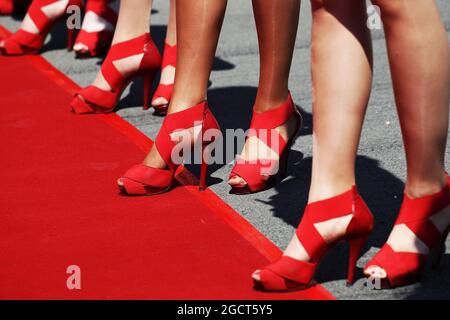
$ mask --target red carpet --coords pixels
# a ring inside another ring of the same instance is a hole
[[[192,176],[185,170],[179,176],[180,185],[169,193],[152,197],[125,197],[119,196],[115,181],[130,165],[140,162],[152,142],[115,114],[99,116],[75,116],[68,111],[68,104],[77,86],[39,57],[0,57],[0,105],[2,110],[0,118],[2,189],[0,196],[0,299],[306,299],[333,299],[331,295],[318,285],[305,291],[287,294],[270,294],[253,291],[250,276],[251,272],[279,256],[280,250],[210,191],[199,193],[195,187],[189,186]],[[81,269],[81,290],[69,290],[66,285],[68,265],[78,265]]]

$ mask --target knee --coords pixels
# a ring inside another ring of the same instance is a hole
[[[410,3],[407,3],[407,1],[403,1],[383,0],[372,0],[372,3],[380,8],[380,13],[382,18],[397,17],[407,10]]]

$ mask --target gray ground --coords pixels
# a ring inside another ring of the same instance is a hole
[[[290,86],[296,103],[303,109],[306,125],[294,145],[290,163],[290,177],[273,189],[253,195],[243,196],[230,195],[226,179],[231,169],[231,164],[216,168],[209,182],[215,192],[280,247],[284,248],[295,230],[306,202],[310,174],[312,145],[311,132],[311,108],[309,39],[311,21],[309,4],[306,0],[303,5]],[[376,227],[364,255],[359,262],[360,268],[377,251],[386,239],[391,228],[401,201],[403,184],[405,177],[405,161],[399,127],[395,110],[385,45],[382,31],[374,31],[375,70],[373,90],[362,137],[357,164],[358,181],[361,192],[376,216]],[[223,128],[247,128],[250,120],[252,103],[255,96],[258,77],[258,48],[250,1],[230,1],[212,74],[209,100]],[[347,288],[344,281],[347,255],[346,248],[338,247],[328,256],[319,271],[318,280],[339,299],[450,299],[450,254],[445,255],[441,269],[426,276],[421,284],[388,291],[373,291],[364,287],[364,280],[360,279],[352,288]],[[60,29],[52,35],[42,55],[81,86],[88,85],[94,78],[101,64],[101,59],[75,60],[72,54],[64,50],[64,34]],[[162,119],[142,110],[140,106],[142,100],[141,87],[139,83],[130,87],[123,96],[118,114],[154,139]],[[152,17],[152,33],[161,47],[164,36],[168,12],[168,2],[157,0]],[[448,34],[450,30],[450,3],[445,0],[437,0]],[[19,25],[20,17],[0,17],[0,24],[15,31]],[[447,147],[447,167],[450,168],[450,155]]]

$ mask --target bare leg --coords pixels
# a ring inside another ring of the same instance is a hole
[[[337,1],[331,0],[317,1],[312,1],[313,13],[312,48],[312,72],[314,99],[313,106],[314,121],[313,144],[313,165],[312,180],[309,197],[309,202],[315,201],[332,197],[348,190],[355,182],[355,175],[354,170],[356,153],[371,86],[371,67],[372,61],[370,35],[365,25],[366,21],[366,9],[364,1],[344,0]],[[331,223],[326,223],[316,229],[326,241],[330,241],[344,234],[351,217],[347,216]],[[284,254],[299,260],[308,261],[310,258],[295,234]],[[259,280],[258,270],[254,275],[255,280]],[[348,74],[352,76],[343,78],[341,74]]]
[[[385,30],[397,107],[400,119],[407,160],[407,179],[405,191],[413,199],[438,192],[446,184],[444,160],[448,129],[449,107],[449,51],[447,37],[434,0],[391,1],[377,0],[372,2],[380,7]],[[409,232],[400,225],[394,228],[387,242],[394,250],[401,251],[428,253],[429,248],[419,246],[416,236],[408,237]],[[374,267],[366,270],[367,275],[385,278],[387,273],[381,268]],[[450,224],[450,210],[440,222],[443,226]],[[442,225],[437,227],[441,229]]]
[[[259,112],[263,112],[277,107],[286,100],[288,93],[288,83],[293,51],[295,43],[300,9],[300,0],[286,0],[282,1],[268,0],[253,0],[253,8],[258,35],[260,56],[260,73],[258,91],[254,108]],[[256,140],[256,136],[248,139],[242,152],[243,158],[247,160],[253,160],[267,156],[278,159],[278,155],[272,152],[268,146],[261,146]],[[296,127],[296,119],[293,117],[277,129],[286,141],[293,135]],[[229,181],[229,185],[242,185],[246,183],[240,176],[232,176]]]

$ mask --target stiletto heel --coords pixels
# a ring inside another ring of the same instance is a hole
[[[347,284],[349,285],[353,284],[355,280],[355,276],[356,266],[358,259],[363,248],[368,239],[368,235],[364,235],[362,236],[357,238],[351,239],[348,240],[349,246],[349,258],[348,267]]]
[[[209,129],[214,129],[219,130],[219,125],[210,110],[206,101],[197,105],[182,111],[169,114],[166,117],[155,141],[155,145],[161,157],[167,165],[166,169],[153,168],[143,164],[136,165],[131,168],[120,178],[121,182],[119,186],[120,191],[126,195],[154,195],[168,191],[171,187],[174,180],[174,175],[176,170],[181,163],[175,163],[172,156],[172,152],[176,145],[175,141],[171,138],[171,134],[177,131],[182,131],[191,129],[200,123],[202,127],[201,132],[202,154],[201,159],[201,173],[199,183],[199,187],[202,191],[206,185],[207,160],[203,157],[203,152],[205,148],[210,142],[205,143],[203,132]],[[195,141],[192,141],[194,147],[196,145]]]
[[[259,274],[260,281],[255,281],[255,287],[267,291],[289,291],[305,289],[313,284],[313,280],[316,269],[324,255],[335,245],[342,241],[348,241],[350,246],[349,263],[347,282],[353,283],[355,279],[354,273],[357,260],[362,249],[373,227],[373,217],[368,207],[358,193],[355,185],[351,190],[332,198],[311,203],[306,208],[301,222],[296,231],[297,238],[308,254],[310,261],[301,261],[285,255],[276,262],[262,269]],[[343,217],[352,215],[345,234],[330,243],[325,240],[316,228],[316,224]]]
[[[46,6],[51,5],[57,1],[54,0],[34,0],[28,10],[28,14],[31,19],[38,29],[39,33],[31,33],[22,29],[19,30],[4,40],[4,45],[0,49],[0,53],[3,55],[13,56],[31,54],[37,53],[42,47],[46,37],[55,23],[67,16],[65,13],[68,7],[73,5],[83,7],[82,0],[69,0],[63,14],[58,19],[52,20],[42,11],[42,8]],[[70,38],[69,33],[67,38]]]
[[[436,215],[446,212],[450,214],[450,178],[447,174],[447,185],[440,191],[434,194],[414,199],[409,198],[405,193],[401,209],[394,226],[402,225],[416,235],[417,239],[422,243],[427,246],[432,256],[432,267],[437,268],[439,264],[445,248],[445,240],[449,232],[450,226],[441,234],[440,230],[436,226],[433,222],[432,218]],[[364,268],[365,273],[369,274],[369,267],[379,267],[385,270],[386,274],[386,278],[381,278],[382,286],[392,288],[411,284],[419,280],[425,269],[428,255],[416,252],[402,251],[395,251],[387,242],[376,255],[368,262]]]
[[[235,177],[239,177],[245,180],[245,185],[232,185],[232,193],[237,194],[245,194],[254,193],[265,190],[272,187],[286,176],[289,151],[302,125],[302,118],[295,106],[290,93],[285,102],[278,107],[262,113],[254,111],[250,127],[250,132],[246,139],[255,136],[279,155],[279,159],[275,160],[271,159],[259,159],[256,161],[247,161],[239,157],[235,165],[230,174],[229,179]],[[276,129],[277,128],[287,122],[291,117],[295,117],[297,121],[297,126],[293,135],[286,142]]]
[[[71,103],[72,112],[79,114],[102,113],[113,112],[123,91],[131,80],[138,75],[144,77],[144,108],[147,102],[145,99],[148,97],[149,87],[156,71],[160,66],[161,60],[159,52],[149,33],[147,33],[139,37],[116,44],[109,50],[108,54],[101,67],[101,73],[112,89],[111,91],[104,90],[92,85],[87,87],[76,93],[74,98]],[[114,61],[119,60],[135,55],[143,54],[143,56],[138,69],[132,74],[124,78],[114,65]]]

